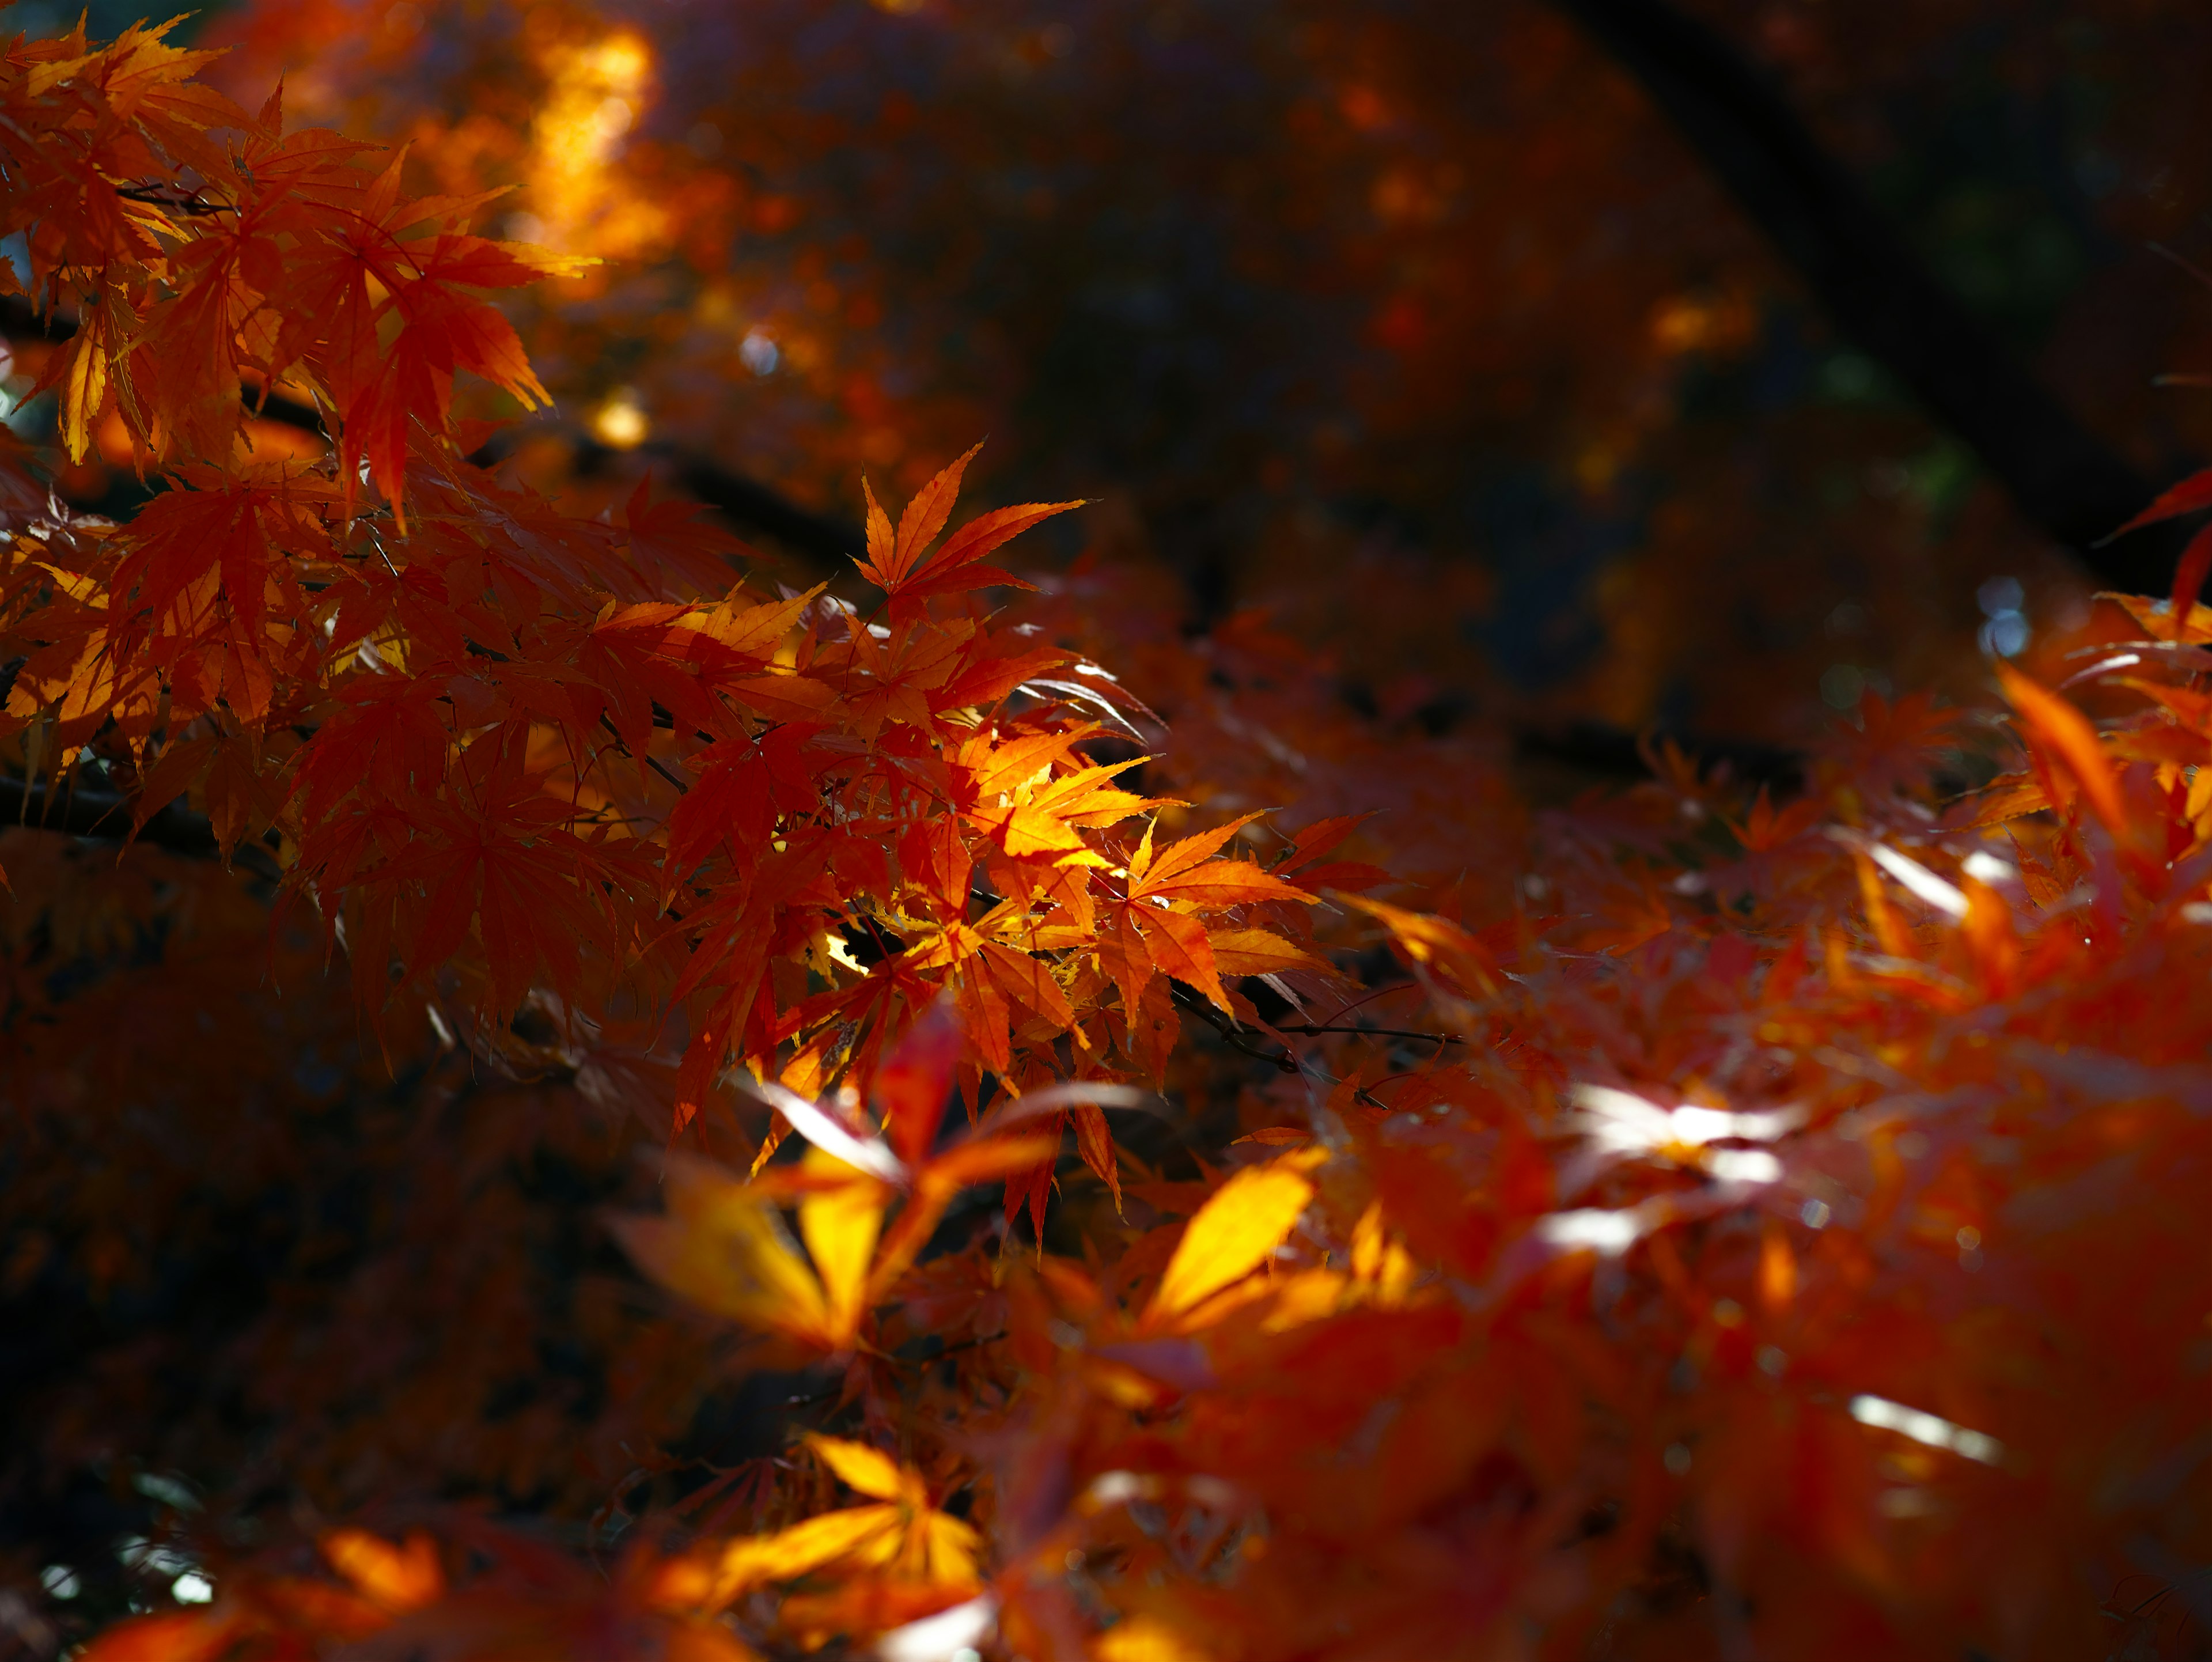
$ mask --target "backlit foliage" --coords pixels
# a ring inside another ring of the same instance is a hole
[[[2078,624],[2087,586],[2015,523],[1958,448],[1814,316],[1803,294],[1662,116],[1553,0],[1399,0],[1350,9],[1322,0],[510,0],[420,8],[409,0],[245,0],[209,28],[241,50],[212,71],[249,101],[283,72],[296,107],[344,131],[408,142],[422,188],[459,194],[514,184],[507,224],[550,223],[548,111],[568,105],[568,65],[616,40],[643,42],[650,64],[594,186],[592,213],[661,216],[605,268],[531,292],[515,313],[535,365],[568,412],[518,438],[530,466],[582,492],[628,488],[622,468],[575,482],[576,441],[675,443],[848,514],[858,470],[908,491],[986,431],[991,464],[1036,496],[1125,495],[1148,541],[1215,612],[1261,602],[1379,691],[1411,665],[1494,704],[1554,693],[1607,720],[1795,740],[1857,685],[1980,697],[1975,588],[1998,573],[2021,578],[2037,629]],[[2204,362],[2212,317],[2154,241],[2197,261],[2212,137],[2192,88],[2212,72],[2212,33],[2189,0],[2057,9],[1993,0],[1856,9],[1808,0],[1697,0],[1688,5],[1766,66],[1962,291],[2001,307],[1993,320],[2147,476],[2212,446],[2212,405],[2153,386],[2153,375]]]
[[[589,276],[574,251],[473,234],[478,197],[407,195],[398,158],[210,92],[200,58],[144,30],[11,45],[0,85],[0,236],[28,232],[26,289],[76,330],[48,359],[62,455],[9,458],[6,742],[28,820],[73,788],[204,815],[226,866],[19,831],[6,840],[10,1191],[69,1237],[10,1241],[11,1283],[70,1253],[115,1286],[205,1233],[205,1196],[261,1160],[312,1190],[329,1121],[359,1117],[371,1242],[316,1282],[313,1239],[342,1207],[303,1205],[293,1299],[362,1312],[334,1334],[274,1319],[235,1352],[163,1359],[229,1379],[289,1434],[242,1457],[220,1422],[155,1426],[223,1504],[173,1532],[210,1599],[123,1621],[91,1641],[90,1662],[319,1655],[993,1656],[1150,1662],[1541,1656],[2196,1654],[2193,1598],[2212,1550],[2201,1430],[2212,1288],[2197,1221],[2211,1166],[2212,773],[2202,539],[2166,599],[2106,606],[2091,654],[2001,677],[2021,765],[1962,801],[1936,785],[1988,725],[1918,695],[1864,701],[1783,803],[1662,751],[1648,785],[1547,811],[1518,806],[1480,746],[1430,735],[1395,705],[1355,721],[1313,656],[1247,615],[1188,642],[1110,552],[997,612],[1000,548],[1075,502],[954,514],[968,454],[926,476],[896,515],[866,494],[865,605],[737,581],[744,551],[645,485],[593,518],[475,467],[454,401],[463,370],[528,408],[544,392],[490,292]],[[731,1360],[790,1381],[774,1446],[756,1458],[656,1452]],[[561,1303],[540,1166],[557,1154],[664,1304],[606,1261]],[[106,432],[162,489],[123,523],[73,514],[35,484]],[[268,395],[319,409],[331,442],[274,452],[253,410]],[[595,1489],[603,1511],[568,1536],[450,1503],[478,1494],[572,1519]],[[612,60],[573,59],[586,125],[623,94]],[[264,970],[288,994],[260,1032],[238,1020]],[[81,1411],[71,1435],[115,1460],[139,1451]],[[531,1392],[562,1355],[587,1407]],[[544,230],[583,241],[583,198]],[[2200,478],[2154,511],[2212,507]],[[399,1359],[415,1311],[439,1342]],[[137,1081],[131,1046],[178,1076]]]

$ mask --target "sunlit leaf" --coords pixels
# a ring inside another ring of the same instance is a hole
[[[1147,1321],[1165,1321],[1187,1312],[1216,1292],[1250,1273],[1270,1257],[1290,1233],[1314,1196],[1314,1185],[1303,1173],[1313,1162],[1301,1154],[1270,1165],[1249,1168],[1232,1176],[1193,1217],[1163,1275],[1146,1311]]]

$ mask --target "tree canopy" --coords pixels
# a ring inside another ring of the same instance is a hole
[[[0,1622],[27,1652],[127,1662],[352,1654],[1241,1662],[1437,1656],[2198,1655],[2207,1532],[2199,1399],[2212,1298],[2193,1202],[2212,1160],[2212,730],[2202,404],[2189,403],[2202,20],[2148,1],[2087,31],[1973,0],[1869,18],[1792,7],[814,4],[614,8],[248,3],[204,23],[24,31],[0,58],[0,286],[11,353],[0,563],[4,1356]],[[1965,231],[1915,221],[1912,158],[1945,154],[1912,99],[1971,63],[1973,98],[2063,125],[2041,168],[2095,200],[2063,234],[1993,188]],[[2127,88],[2093,124],[2066,99]]]

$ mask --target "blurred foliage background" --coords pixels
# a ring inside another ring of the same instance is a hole
[[[1984,697],[1991,654],[2057,654],[2090,624],[2094,581],[1871,357],[1852,346],[1629,73],[1559,8],[1534,0],[249,0],[201,11],[188,37],[232,50],[213,77],[253,107],[281,75],[289,118],[404,143],[415,189],[494,191],[499,234],[603,258],[592,274],[536,291],[516,320],[559,408],[492,438],[504,466],[585,509],[624,498],[644,472],[720,496],[791,581],[821,576],[866,474],[895,501],[985,433],[977,497],[1100,499],[1031,545],[1112,590],[1102,629],[1137,690],[1172,712],[1328,671],[1340,707],[1297,707],[1298,778],[1222,720],[1188,724],[1191,777],[1252,781],[1244,800],[1351,812],[1398,788],[1395,847],[1425,871],[1510,872],[1518,808],[1492,771],[1504,734],[1589,721],[1798,747],[1834,729],[1870,690]],[[59,846],[8,863],[51,907],[8,940],[10,971],[70,1024],[15,1048],[7,1087],[44,1128],[8,1151],[12,1198],[37,1171],[65,1174],[73,1236],[14,1232],[0,1273],[0,1408],[38,1428],[0,1481],[0,1535],[13,1563],[90,1565],[161,1496],[118,1473],[226,1469],[289,1502],[301,1470],[337,1501],[412,1475],[580,1519],[671,1425],[726,1453],[738,1398],[706,1403],[696,1331],[622,1311],[590,1214],[651,1185],[594,1101],[449,1074],[376,1083],[341,990],[209,865],[134,849],[125,874],[161,896],[159,938],[132,934],[106,898],[109,858]],[[1928,271],[2152,484],[2212,454],[2212,401],[2157,377],[2212,372],[2212,12],[2186,0],[1680,1],[1779,86],[1822,146],[1867,187]],[[170,1078],[157,1058],[189,1046],[212,996],[270,1026],[253,1068]],[[464,1214],[531,1245],[524,1258],[441,1255]],[[135,488],[125,452],[64,476],[88,503]],[[446,1123],[494,1128],[458,1166],[425,1160],[423,1141]],[[568,1490],[532,1461],[564,1436],[588,1450]],[[11,30],[66,29],[76,10],[36,0],[4,14]],[[110,1468],[118,1416],[164,1435]],[[210,1172],[204,1149],[227,1136],[270,1150]],[[40,341],[12,339],[8,391],[27,387]],[[137,9],[99,0],[88,27],[112,35]],[[277,1402],[314,1447],[269,1440]],[[27,437],[52,419],[38,400],[9,412]],[[412,1290],[433,1280],[448,1294],[426,1324]],[[780,540],[762,493],[800,512]]]
[[[290,114],[408,142],[418,182],[455,192],[502,186],[505,234],[603,255],[605,266],[538,302],[525,333],[562,410],[511,439],[514,465],[551,490],[613,496],[643,467],[699,458],[850,519],[863,470],[902,492],[981,433],[993,491],[1104,497],[1088,537],[1176,572],[1195,621],[1252,604],[1340,660],[1353,697],[1443,720],[1571,718],[1799,741],[1869,688],[1980,686],[1985,656],[2080,623],[2091,585],[1979,476],[1972,454],[1845,341],[1636,83],[1559,8],[1527,0],[1334,6],[1250,1],[644,0],[639,4],[274,1],[204,13],[199,40],[235,47],[219,76],[246,98],[284,74]],[[1781,86],[1822,143],[1863,182],[1932,273],[2148,480],[2212,449],[2205,398],[2153,379],[2201,365],[2212,300],[2181,262],[2211,252],[2202,100],[2212,18],[2168,0],[2086,6],[1965,0],[1894,8],[1700,0],[1693,11]]]

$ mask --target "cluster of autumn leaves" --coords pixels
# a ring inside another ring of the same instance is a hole
[[[252,118],[188,79],[201,60],[148,31],[95,52],[79,38],[23,49],[8,91],[27,187],[10,197],[6,230],[29,232],[33,289],[75,304],[76,334],[48,363],[69,452],[115,419],[169,485],[124,527],[53,515],[15,540],[0,603],[21,657],[7,707],[30,775],[99,782],[131,794],[140,820],[188,792],[228,852],[246,837],[275,838],[294,894],[342,933],[365,1007],[429,995],[478,1030],[541,998],[565,1031],[652,1054],[679,1009],[678,1122],[689,1121],[732,1061],[807,1093],[869,1079],[882,1048],[943,993],[969,1018],[970,1097],[985,1068],[1018,1087],[1059,1076],[1065,1035],[1078,1077],[1156,1076],[1176,1027],[1169,974],[1232,1013],[1220,977],[1311,963],[1296,939],[1311,890],[1219,850],[1234,826],[1158,848],[1147,813],[1172,806],[1126,791],[1082,750],[1107,719],[1130,727],[1114,683],[1062,649],[994,626],[962,597],[1015,581],[984,562],[1006,539],[1076,503],[1003,508],[945,533],[966,458],[947,468],[893,524],[872,502],[863,575],[884,597],[872,615],[815,592],[763,599],[729,583],[730,541],[639,490],[619,524],[579,520],[471,469],[454,454],[452,377],[467,369],[531,405],[537,387],[486,290],[561,269],[556,257],[459,231],[480,202],[402,198],[399,166],[325,132],[283,133],[276,100]],[[265,458],[252,449],[246,386],[313,403],[334,434],[328,459]],[[113,204],[104,217],[65,208],[80,196]],[[1094,1109],[1087,1147],[1111,1168]]]
[[[1960,724],[1923,699],[1868,703],[1783,808],[1667,754],[1652,784],[1540,818],[1510,885],[1431,885],[1430,908],[1359,898],[1383,874],[1333,856],[1364,829],[1335,815],[1239,858],[1261,826],[1127,788],[1153,715],[1056,630],[992,617],[976,593],[1021,585],[987,558],[1068,502],[1000,509],[949,531],[964,457],[892,518],[869,498],[865,606],[729,586],[730,543],[640,488],[621,516],[582,521],[463,461],[452,376],[464,368],[529,405],[538,388],[483,292],[557,269],[552,256],[465,234],[476,203],[405,199],[398,161],[235,108],[191,80],[200,60],[144,32],[11,46],[0,83],[1,236],[27,232],[33,298],[77,328],[48,366],[66,449],[114,421],[166,487],[123,524],[49,508],[14,517],[0,592],[11,759],[37,794],[88,787],[204,812],[226,854],[258,843],[282,873],[276,898],[330,931],[371,1020],[420,1007],[486,1062],[628,1069],[698,1154],[665,1154],[663,1210],[615,1224],[634,1262],[669,1292],[820,1383],[816,1428],[685,1513],[649,1520],[603,1570],[476,1519],[401,1537],[337,1527],[313,1550],[213,1564],[214,1602],[118,1626],[90,1656],[189,1659],[356,1645],[457,1657],[576,1653],[729,1658],[842,1647],[900,1661],[972,1653],[1113,1662],[1595,1654],[2080,1655],[2096,1643],[2185,1644],[2184,1587],[2212,1553],[2196,1402],[2212,1303],[2193,1204],[2211,1170],[2211,704],[2199,688],[2202,559],[2163,603],[2134,602],[2065,692],[2005,673],[2028,768],[1948,810],[1930,782]],[[1194,1117],[1182,1017],[1214,1026],[1244,1079],[1239,1137],[1169,1170],[1118,1154],[1109,1109]],[[1073,1251],[1042,1250],[1068,1128],[1103,1192]],[[312,403],[331,433],[326,457],[256,452],[252,398]],[[1355,989],[1331,952],[1378,941],[1403,971]]]

